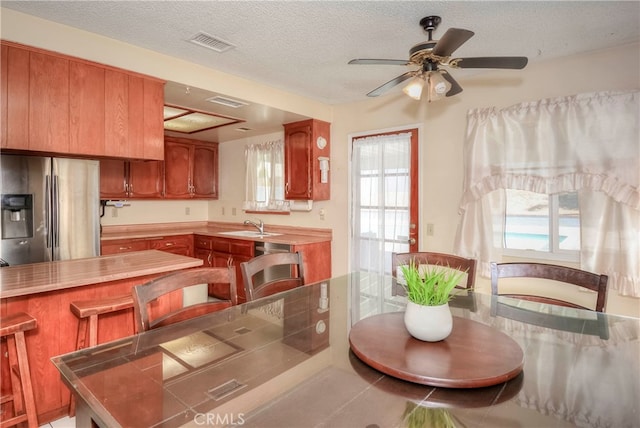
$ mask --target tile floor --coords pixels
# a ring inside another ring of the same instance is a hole
[[[68,416],[51,422],[40,426],[40,428],[75,428],[75,418],[69,418]]]

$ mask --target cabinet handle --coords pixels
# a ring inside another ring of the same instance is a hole
[[[233,257],[231,256],[229,256],[227,260],[227,267],[232,267],[234,265],[233,262]]]
[[[174,243],[170,242],[166,242],[165,245],[167,247],[175,245]]]
[[[132,248],[129,246],[125,247],[119,247],[119,251],[122,251],[129,250]]]
[[[211,266],[212,264],[212,254],[210,251],[209,254],[207,258],[208,265]]]
[[[128,194],[131,195],[133,194],[133,186],[134,185],[130,184],[128,186]]]

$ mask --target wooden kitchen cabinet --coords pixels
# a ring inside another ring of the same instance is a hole
[[[0,61],[1,65],[0,76],[1,87],[0,94],[1,123],[0,130],[0,147],[4,149],[11,147],[28,147],[29,87],[29,52],[15,47],[1,44]]]
[[[193,257],[194,252],[193,235],[189,234],[190,235],[179,235],[154,239],[150,239],[150,248],[186,256]]]
[[[150,249],[150,245],[148,240],[143,238],[144,239],[122,239],[103,241],[101,243],[101,255],[106,255],[117,254],[136,251],[142,251]]]
[[[70,125],[69,107],[70,103],[69,80],[69,59],[39,52],[29,52],[29,89],[28,98],[29,110],[28,125],[29,129],[28,136],[28,143],[22,147],[33,151],[69,153],[70,149],[69,145]]]
[[[124,70],[45,50],[2,40],[2,50],[2,92],[0,106],[3,125],[0,137],[0,148],[42,153],[116,157],[120,158],[162,160],[164,155],[163,126],[164,81]]]
[[[165,172],[164,176],[165,186],[165,198],[172,199],[217,199],[218,195],[218,144],[180,138],[165,137]]]
[[[163,163],[160,161],[127,161],[116,159],[100,160],[100,199],[157,199],[162,198],[164,193],[163,180]]]
[[[194,247],[195,257],[203,260],[205,266],[214,267],[225,267],[230,265],[235,267],[238,298],[238,302],[242,303],[246,302],[246,296],[244,291],[243,280],[240,264],[254,257],[254,241],[214,237],[199,235],[195,235],[194,240]],[[209,284],[210,295],[216,294],[212,291],[216,288],[216,284]]]
[[[101,242],[101,255],[119,254],[128,252],[155,249],[181,255],[192,257],[194,253],[193,238],[192,234],[181,235],[157,237],[130,239],[124,239],[106,240]]]
[[[328,177],[325,183],[321,181],[320,158],[327,158],[327,163],[330,156],[330,124],[319,120],[312,119],[284,125],[285,143],[285,199],[292,200],[330,200],[330,185]]]

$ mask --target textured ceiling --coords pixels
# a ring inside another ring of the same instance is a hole
[[[640,1],[551,1],[472,1],[173,1],[1,1],[4,7],[99,34],[265,84],[330,104],[336,104],[365,99],[368,92],[405,71],[405,66],[347,65],[348,60],[355,58],[377,58],[408,59],[408,50],[428,37],[418,23],[426,15],[439,15],[443,19],[433,38],[437,39],[450,27],[473,30],[476,34],[454,53],[454,57],[477,56],[527,56],[531,63],[638,41],[640,37]],[[186,42],[198,32],[204,32],[233,44],[234,48],[220,53]],[[470,70],[454,70],[452,74],[464,88],[464,77],[475,72]]]

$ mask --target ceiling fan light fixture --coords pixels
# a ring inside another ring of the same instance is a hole
[[[416,100],[420,100],[425,82],[422,76],[416,76],[403,88],[403,92],[410,97]]]
[[[426,78],[427,86],[428,102],[439,100],[445,98],[447,93],[451,88],[451,84],[447,81],[439,71],[432,71],[427,73]]]

